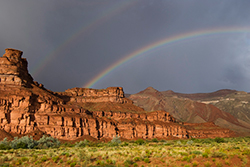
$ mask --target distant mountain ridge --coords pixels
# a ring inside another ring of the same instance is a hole
[[[239,91],[227,89],[223,89],[215,92],[210,93],[206,93],[186,94],[178,93],[171,91],[165,91],[161,92],[163,95],[168,96],[176,96],[180,98],[187,98],[203,103],[208,104],[212,104],[222,110],[231,114],[238,119],[242,120],[246,122],[250,122],[250,93],[245,92],[243,91]]]
[[[224,89],[219,90],[214,92],[208,93],[198,93],[190,94],[178,93],[171,90],[166,91],[162,91],[161,93],[166,96],[176,95],[177,96],[185,98],[188,98],[192,100],[197,100],[206,99],[210,98],[223,97],[229,94],[231,94],[237,92],[236,90]]]
[[[145,109],[146,111],[163,110],[167,111],[177,119],[181,121],[193,123],[209,122],[213,122],[217,125],[222,127],[226,127],[238,132],[243,132],[250,133],[250,125],[247,121],[240,119],[229,112],[220,109],[211,103],[208,102],[219,99],[223,99],[238,93],[238,91],[234,90],[225,89],[210,93],[185,94],[180,93],[176,93],[170,90],[161,92],[157,90],[152,87],[149,87],[144,90],[136,94],[130,95],[129,99],[133,100],[134,104]]]

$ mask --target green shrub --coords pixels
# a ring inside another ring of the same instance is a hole
[[[42,163],[43,162],[47,161],[47,157],[45,156],[44,155],[41,159]]]
[[[208,158],[208,153],[202,153],[202,157],[207,158]]]
[[[223,166],[221,162],[217,162],[215,163],[216,167],[222,167]]]
[[[36,160],[35,165],[37,165],[42,161],[37,161]]]
[[[135,161],[139,161],[140,159],[140,157],[134,157],[133,161],[134,160]]]
[[[95,163],[97,164],[95,165],[100,165],[101,164],[101,160],[97,160]]]
[[[176,143],[178,145],[182,145],[182,142],[178,140]]]
[[[130,144],[128,142],[124,142],[120,145],[123,146],[128,146]]]
[[[189,154],[185,152],[179,152],[180,155],[184,156],[188,156]]]
[[[19,142],[16,146],[16,150],[17,149],[21,148],[24,149],[28,148],[28,144],[23,142]]]
[[[22,163],[22,161],[20,159],[16,161],[15,164],[17,166],[21,165]]]
[[[0,164],[0,167],[9,167],[11,165],[8,163],[2,163],[4,164]]]
[[[66,155],[64,156],[69,157],[69,153],[68,152],[65,152],[61,153],[61,155]]]
[[[228,156],[224,153],[220,152],[213,152],[211,155],[211,157],[216,158],[221,158],[226,157]]]
[[[168,146],[173,145],[171,143],[167,142],[166,143],[165,141],[164,146]]]
[[[138,145],[142,145],[146,143],[145,142],[143,139],[139,139],[134,142]]]
[[[199,142],[205,144],[210,144],[214,141],[212,140],[214,139],[208,138],[204,139],[199,139]]]
[[[109,159],[107,159],[106,162],[108,164],[113,164],[113,161]]]
[[[75,145],[75,144],[67,142],[66,142],[62,144],[62,146],[67,147],[74,147]],[[76,141],[76,143],[77,143],[77,142]]]
[[[69,159],[66,163],[67,165],[68,163],[68,165],[72,163],[71,159],[70,161]]]
[[[190,156],[186,156],[182,158],[182,162],[183,161],[191,162],[192,157]]]
[[[70,162],[70,167],[74,167],[76,164],[76,162],[72,162],[71,164]]]
[[[83,150],[79,150],[77,154],[78,157],[80,161],[86,161],[88,158],[88,156],[87,156],[85,151]]]
[[[192,151],[192,155],[193,154],[199,155],[203,153],[200,151]]]
[[[215,142],[220,143],[224,143],[225,142],[224,138],[216,137],[214,140]]]
[[[16,137],[15,137],[13,141],[10,142],[10,146],[14,149],[20,149],[18,148],[27,149],[32,149],[37,145],[37,141],[33,140],[33,137],[32,136],[28,137],[30,136],[24,136],[20,138]]]
[[[0,150],[7,150],[11,149],[11,146],[3,144],[0,144]]]
[[[146,152],[146,156],[149,157],[151,156],[152,152],[153,151],[148,150],[144,151]]]
[[[125,160],[123,164],[126,166],[129,166],[134,164],[135,163],[131,160],[126,160],[126,162]]]
[[[186,144],[191,145],[195,142],[193,140],[189,140],[189,142],[188,140]]]
[[[8,156],[4,156],[2,159],[2,161],[8,161],[9,160]]]
[[[149,158],[145,158],[143,161],[146,163],[150,163],[150,162]]]
[[[102,160],[100,163],[101,166],[104,166],[105,164],[104,160],[103,162]]]
[[[229,166],[231,165],[230,161],[229,160],[225,160],[225,164]]]
[[[83,140],[85,141],[81,141],[75,144],[75,147],[84,147],[89,145],[89,141],[85,139]]]
[[[11,149],[10,143],[7,139],[7,137],[5,138],[1,141],[0,142],[0,150],[7,150]]]
[[[196,167],[200,164],[196,161],[193,161],[192,166],[194,167]]]
[[[242,154],[243,155],[250,155],[250,149],[247,149],[243,151]]]
[[[120,136],[116,135],[116,137],[115,135],[111,141],[110,140],[109,146],[117,146],[121,144]]]
[[[55,156],[57,157],[52,157],[52,159],[56,164],[59,159],[59,156]]]
[[[59,140],[54,138],[50,136],[49,137],[45,135],[43,135],[43,137],[38,140],[38,144],[37,147],[40,148],[56,148],[60,146],[60,142]]]
[[[240,149],[240,147],[236,146],[231,147],[234,149]]]
[[[59,140],[52,137],[43,136],[39,141],[35,141],[32,136],[24,136],[20,138],[16,137],[14,137],[14,140],[10,141],[7,140],[7,138],[0,142],[0,150],[7,150],[12,148],[14,149],[18,149],[20,148],[25,149],[42,148],[59,147],[60,145],[60,144]]]
[[[27,161],[30,160],[26,157],[23,157],[22,156],[21,161],[25,162],[23,161]]]
[[[154,142],[158,142],[158,139],[156,138],[154,138],[150,141]]]
[[[207,167],[211,167],[211,165],[209,161],[208,161],[204,163],[204,166]]]

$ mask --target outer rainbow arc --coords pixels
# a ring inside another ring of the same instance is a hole
[[[44,57],[35,68],[36,69],[32,69],[31,72],[33,76],[37,76],[53,58],[57,56],[61,51],[71,43],[77,39],[81,36],[82,37],[88,32],[92,30],[96,27],[115,15],[125,10],[131,6],[139,2],[139,0],[136,0],[131,2],[129,1],[122,1],[117,4],[113,5],[112,7],[99,17],[90,22],[86,25],[82,27],[68,38],[58,45],[57,48]]]
[[[135,51],[125,56],[121,59],[114,63],[110,66],[106,68],[103,72],[100,73],[83,86],[84,87],[90,88],[91,87],[107,75],[112,71],[121,65],[136,57],[145,53],[149,51],[163,46],[168,44],[173,43],[184,40],[199,37],[204,36],[221,34],[232,33],[243,33],[250,32],[250,27],[242,28],[234,27],[232,28],[222,28],[210,29],[195,31],[190,32],[170,37],[165,38],[161,40],[154,42]]]

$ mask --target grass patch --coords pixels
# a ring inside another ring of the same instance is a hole
[[[105,143],[94,143],[86,140],[71,144],[64,144],[57,148],[37,148],[26,150],[28,149],[10,149],[0,150],[0,164],[3,164],[11,166],[46,166],[50,165],[63,166],[112,166],[122,166],[135,167],[144,165],[145,166],[184,166],[189,167],[203,166],[207,167],[211,166],[215,166],[219,167],[224,165],[231,166],[249,166],[250,164],[249,148],[250,138],[227,138],[223,141],[220,139],[206,139],[178,140],[159,141],[155,139],[149,140],[145,140],[139,139],[135,141],[128,141],[122,142],[117,135],[116,139],[112,142],[116,144],[111,144],[111,142]],[[232,160],[234,158],[238,159],[237,163],[241,163],[236,165],[236,161]]]

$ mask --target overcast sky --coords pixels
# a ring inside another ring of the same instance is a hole
[[[169,90],[184,93],[212,92],[221,89],[233,89],[250,92],[250,0],[135,0],[0,0],[0,50],[3,56],[5,48],[14,48],[24,51],[23,57],[27,58],[29,71],[34,79],[52,91],[63,91],[70,88],[84,86],[95,77],[116,62],[137,50],[160,40],[192,32],[213,29],[228,29],[236,26],[240,31],[228,33],[220,33],[196,37],[165,45],[156,49],[136,57],[116,68],[91,87],[100,89],[112,86],[122,86],[126,93],[136,93],[150,86],[160,91]]]

